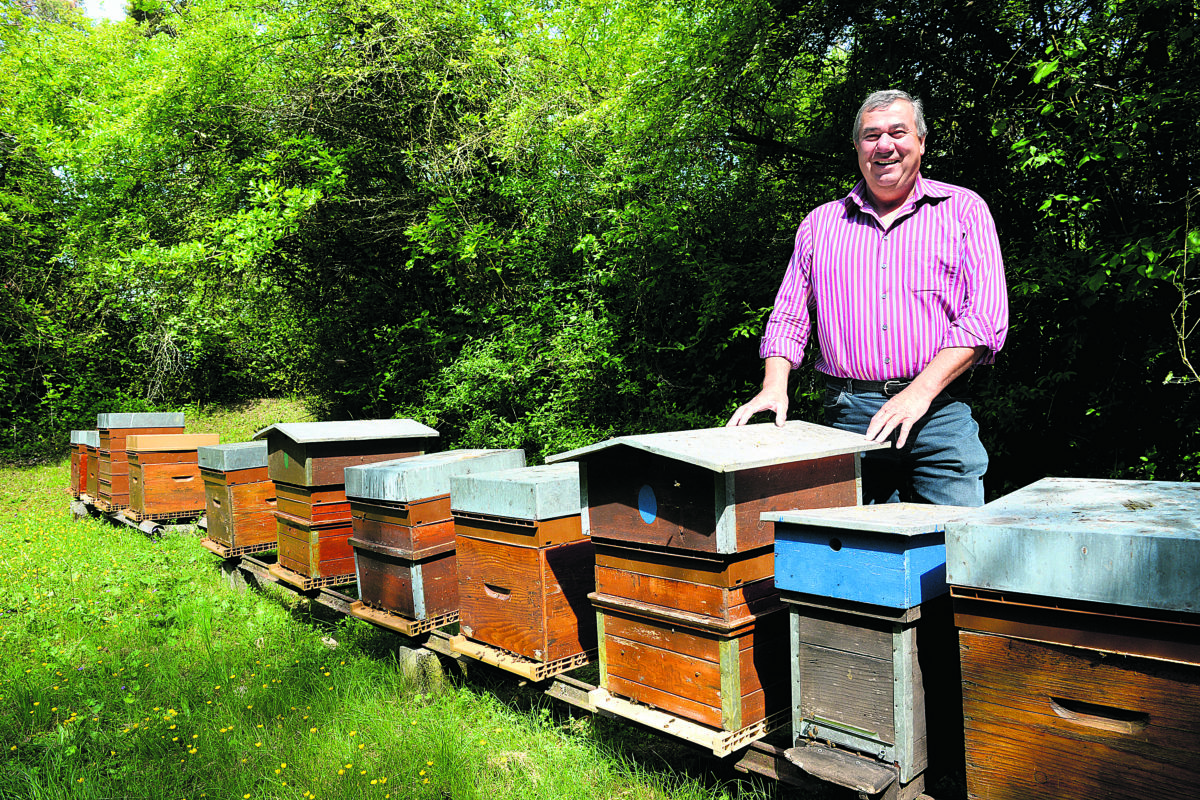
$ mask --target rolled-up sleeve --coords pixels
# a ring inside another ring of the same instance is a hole
[[[1006,282],[1000,246],[994,222],[986,204],[980,199],[976,198],[966,216],[962,254],[962,263],[959,274],[964,292],[940,345],[942,349],[952,347],[986,347],[988,351],[977,363],[992,363],[1006,340],[1009,324],[1009,310]]]
[[[811,280],[812,244],[812,231],[807,219],[798,229],[795,239],[794,248],[761,341],[759,353],[761,358],[778,357],[786,358],[794,369],[800,365],[810,335],[812,318],[810,307],[812,300]]]

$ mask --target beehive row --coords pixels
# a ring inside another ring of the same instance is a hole
[[[1200,587],[1194,570],[1200,485],[1046,480],[979,509],[859,505],[858,456],[871,445],[856,436],[802,423],[623,437],[549,458],[543,467],[525,467],[522,451],[468,450],[422,454],[437,432],[404,420],[394,426],[373,440],[374,422],[272,427],[254,444],[201,449],[211,531],[228,549],[278,546],[283,567],[304,579],[356,581],[358,616],[414,633],[459,620],[455,649],[477,658],[498,659],[535,680],[596,658],[600,669],[599,706],[641,722],[652,712],[713,733],[714,752],[727,752],[781,724],[792,726],[790,760],[814,775],[854,774],[857,786],[903,798],[919,795],[930,760],[966,745],[967,784],[971,798],[1165,796],[1200,773]],[[238,471],[278,488],[279,505],[232,495]],[[258,533],[242,535],[234,518],[254,505]],[[72,481],[88,471],[86,444]],[[274,541],[261,520],[274,515]]]

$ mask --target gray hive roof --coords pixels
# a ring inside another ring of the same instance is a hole
[[[547,463],[582,459],[589,455],[615,447],[626,446],[703,467],[718,473],[724,473],[890,447],[890,444],[873,444],[864,436],[839,430],[831,427],[798,421],[789,421],[782,427],[769,423],[617,437],[597,444],[547,457]]]
[[[255,433],[253,439],[262,439],[274,431],[295,442],[306,443],[435,437],[439,435],[437,430],[410,419],[380,419],[325,422],[281,423],[269,426]]]
[[[916,536],[928,533],[944,532],[947,522],[969,512],[974,509],[958,506],[940,506],[912,503],[890,503],[885,504],[771,512],[761,514],[761,520],[779,523],[904,536]]]

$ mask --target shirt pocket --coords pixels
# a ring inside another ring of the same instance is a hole
[[[952,293],[958,277],[959,263],[958,249],[953,241],[945,241],[915,249],[905,271],[907,285],[911,292],[922,293],[931,292],[945,295]]]

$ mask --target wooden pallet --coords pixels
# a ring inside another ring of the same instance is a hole
[[[335,575],[315,578],[307,577],[286,568],[276,563],[269,566],[269,573],[279,581],[286,583],[302,591],[306,591],[331,586],[355,583],[355,574]]]
[[[358,618],[408,637],[418,636],[459,621],[459,611],[445,613],[420,620],[413,620],[386,610],[371,607],[360,600],[351,604],[349,613]]]
[[[448,644],[451,649],[460,654],[520,676],[531,681],[538,682],[593,662],[598,650],[592,650],[547,662],[538,662],[500,648],[470,639],[463,635],[450,637]]]
[[[163,521],[197,519],[205,514],[205,509],[168,512],[160,512],[144,513],[132,508],[125,508],[123,513],[128,518],[135,522],[150,521]]]
[[[229,547],[211,538],[205,538],[200,541],[203,547],[223,559],[234,558],[250,554],[272,551],[276,549],[277,545],[274,541],[236,547]]]
[[[129,508],[128,504],[119,504],[108,501],[101,497],[91,498],[91,502],[97,510],[104,514],[114,514]]]
[[[760,721],[735,731],[723,731],[623,698],[613,695],[603,688],[598,688],[591,693],[591,701],[597,710],[637,722],[655,730],[670,734],[712,751],[715,756],[724,757],[766,736],[773,731],[789,724],[789,710],[785,709],[775,713]]]

